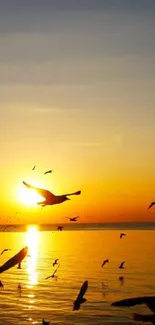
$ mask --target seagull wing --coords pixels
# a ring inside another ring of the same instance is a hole
[[[44,189],[38,188],[29,184],[24,181],[23,180],[23,184],[27,187],[34,190],[44,198],[47,200],[48,200],[52,199],[56,196],[49,191]]]
[[[88,288],[88,281],[85,281],[82,285],[80,289],[80,291],[77,297],[78,298],[76,299],[81,301],[84,295]]]
[[[155,296],[145,296],[147,297],[143,296],[145,297],[139,297],[127,299],[122,300],[112,303],[112,306],[117,306],[128,307],[142,304],[146,304],[148,307],[149,308],[154,312],[155,312]]]
[[[151,202],[148,208],[149,210],[154,204],[155,206],[155,202]]]
[[[54,271],[52,275],[54,276],[58,269],[60,265],[61,264],[59,264],[55,271]]]
[[[49,276],[44,279],[48,279],[52,277],[53,276]]]
[[[79,191],[71,193],[65,194],[63,195],[65,196],[78,195],[82,194],[81,193],[80,189]]]
[[[142,314],[144,315],[135,313],[133,315],[133,320],[137,321],[148,322],[152,322],[150,323],[155,324],[155,315],[154,314],[150,315],[148,315]]]
[[[5,252],[5,248],[1,253],[0,255],[1,255]]]

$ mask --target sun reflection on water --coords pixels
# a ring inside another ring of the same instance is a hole
[[[32,285],[36,285],[38,282],[38,273],[36,269],[37,269],[38,248],[39,238],[39,234],[38,227],[36,226],[28,226],[28,229],[26,235],[26,243],[28,247],[28,254],[29,256],[28,261],[28,265],[27,272],[29,276],[29,283]]]

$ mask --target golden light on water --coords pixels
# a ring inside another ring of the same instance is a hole
[[[18,190],[18,197],[21,202],[22,203],[28,206],[33,206],[37,205],[37,202],[42,201],[45,199],[39,195],[35,190],[29,189],[22,184],[21,185]],[[37,185],[38,187],[40,186],[38,185]]]
[[[37,267],[38,247],[39,241],[39,234],[38,227],[36,226],[29,226],[26,235],[26,244],[28,247],[28,256],[29,254],[28,261],[28,266],[27,271],[29,275],[29,281],[31,285],[34,285],[38,283],[37,280],[38,276]]]

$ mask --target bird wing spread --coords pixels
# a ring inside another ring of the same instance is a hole
[[[54,197],[56,196],[49,191],[44,189],[38,188],[29,184],[24,181],[23,180],[23,184],[27,187],[34,190],[43,197],[47,200],[52,199]]]
[[[84,295],[87,290],[88,286],[88,281],[85,281],[82,285],[79,293],[77,297],[77,300],[81,300],[82,299]]]
[[[112,306],[121,306],[128,307],[137,305],[142,304],[146,304],[151,310],[155,312],[155,297],[151,296],[150,297],[144,296],[145,297],[140,297],[125,299],[112,303]]]

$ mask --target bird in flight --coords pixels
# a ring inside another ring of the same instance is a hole
[[[76,220],[80,217],[78,216],[76,217],[72,217],[74,218],[65,217],[68,219],[72,222],[78,221]]]
[[[1,273],[11,268],[17,264],[19,265],[26,256],[28,252],[28,247],[26,246],[15,255],[7,261],[1,266],[0,267],[0,273]]]
[[[49,174],[47,173],[52,173],[52,170],[49,170],[45,172],[44,175]]]
[[[143,296],[145,297],[140,297],[125,299],[115,302],[110,305],[115,306],[129,307],[137,305],[145,304],[149,309],[155,313],[155,296]],[[133,314],[133,319],[136,321],[150,322],[154,324],[155,324],[155,314],[149,315]]]
[[[55,259],[54,264],[53,262],[53,267],[58,264],[59,263],[57,263],[59,259]]]
[[[62,195],[55,195],[53,194],[49,191],[44,189],[38,188],[29,184],[24,181],[23,180],[23,184],[27,187],[33,190],[34,190],[40,195],[44,198],[44,200],[40,202],[37,202],[38,205],[44,206],[58,204],[62,203],[67,200],[71,200],[67,197],[69,196],[74,195],[80,195],[81,193],[81,191],[79,191]]]
[[[62,226],[58,226],[57,229],[61,231],[62,231],[64,227]]]
[[[120,264],[119,268],[121,269],[124,269],[124,265],[125,261],[124,261]]]
[[[154,204],[155,206],[155,202],[151,202],[148,208],[148,211]]]
[[[73,304],[73,310],[78,310],[80,309],[80,305],[86,301],[88,299],[83,298],[84,295],[88,288],[88,281],[85,281],[82,285],[80,289],[80,291],[76,299]]]
[[[52,275],[47,277],[46,279],[53,278],[57,279],[57,276],[55,275],[60,265],[59,263],[58,266],[55,270]]]
[[[0,255],[2,255],[4,252],[12,250],[10,249],[4,249],[1,253]]]
[[[42,324],[43,325],[49,325],[51,323],[49,322],[48,322],[43,319]]]
[[[11,227],[16,228],[16,226],[14,225],[8,225],[4,227],[3,231],[7,230],[6,229]]]
[[[126,235],[125,233],[121,233],[120,235],[120,239],[122,239],[123,236],[127,236]]]
[[[109,262],[109,259],[105,259],[102,264],[101,267],[102,267],[107,263]]]
[[[34,170],[35,170],[36,166],[34,165],[35,166],[31,169]]]

